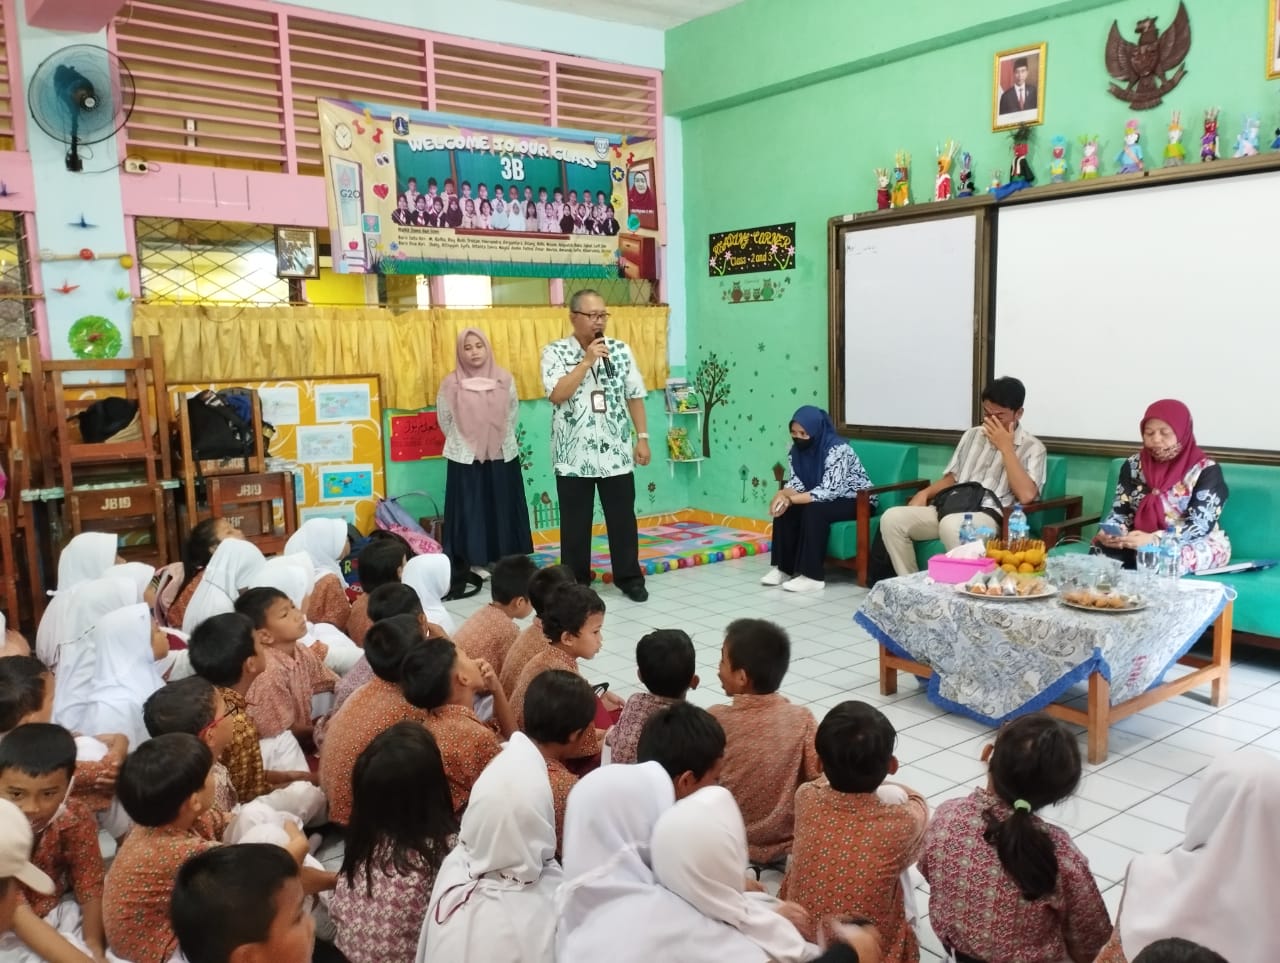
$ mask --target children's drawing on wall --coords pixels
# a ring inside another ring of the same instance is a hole
[[[523,423],[518,423],[516,431],[516,439],[518,447],[518,456],[525,478],[526,485],[532,485],[534,480],[531,474],[533,467],[533,448]]]
[[[558,505],[545,490],[533,497],[530,503],[532,526],[535,530],[551,528],[557,528],[560,522]]]
[[[722,300],[732,304],[763,301],[767,302],[781,299],[791,283],[791,277],[787,276],[776,280],[767,276],[757,282],[747,282],[745,287],[742,281],[722,282]]]
[[[646,487],[648,499],[650,506],[655,505],[657,498],[657,484],[651,480]]]
[[[714,351],[709,353],[697,366],[694,377],[694,386],[702,400],[704,413],[702,425],[702,457],[710,458],[710,425],[714,408],[725,403],[729,399],[731,388],[729,381],[730,373],[736,362],[720,360]]]

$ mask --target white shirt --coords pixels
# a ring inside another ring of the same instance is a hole
[[[645,398],[646,389],[629,347],[622,341],[606,337],[613,374],[610,378],[602,360],[596,363],[570,398],[553,408],[552,433],[552,457],[554,473],[566,477],[611,477],[631,473],[633,468],[632,425],[626,401]],[[549,397],[558,382],[584,358],[585,351],[574,336],[547,345],[542,352],[541,369],[545,391]],[[592,411],[591,396],[595,391],[604,391],[605,412]]]

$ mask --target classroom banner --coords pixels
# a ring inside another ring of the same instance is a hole
[[[369,103],[321,99],[318,103],[334,270],[339,273],[425,274],[461,273],[506,276],[569,277],[656,276],[660,202],[657,190],[654,140],[442,114]]]
[[[709,276],[718,276],[794,269],[795,263],[795,221],[762,227],[714,233],[709,235]]]

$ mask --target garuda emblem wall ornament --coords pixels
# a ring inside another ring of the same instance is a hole
[[[1113,21],[1105,49],[1106,70],[1117,83],[1110,84],[1109,93],[1138,110],[1154,108],[1185,77],[1187,70],[1184,62],[1189,52],[1191,41],[1191,28],[1185,4],[1181,2],[1172,23],[1163,32],[1157,29],[1156,17],[1145,17],[1134,26],[1138,37],[1136,44],[1123,38],[1117,21]]]

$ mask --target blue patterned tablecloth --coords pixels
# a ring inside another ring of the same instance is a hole
[[[1164,585],[1145,610],[1118,615],[1086,612],[1065,607],[1055,599],[1010,602],[977,600],[958,594],[955,586],[936,583],[924,573],[878,582],[854,619],[891,653],[928,665],[934,672],[927,685],[930,700],[947,709],[991,724],[1046,706],[1097,669],[1111,683],[1111,704],[1122,703],[1161,682],[1169,669],[1194,644],[1228,603],[1227,587],[1217,583],[1184,580]]]

